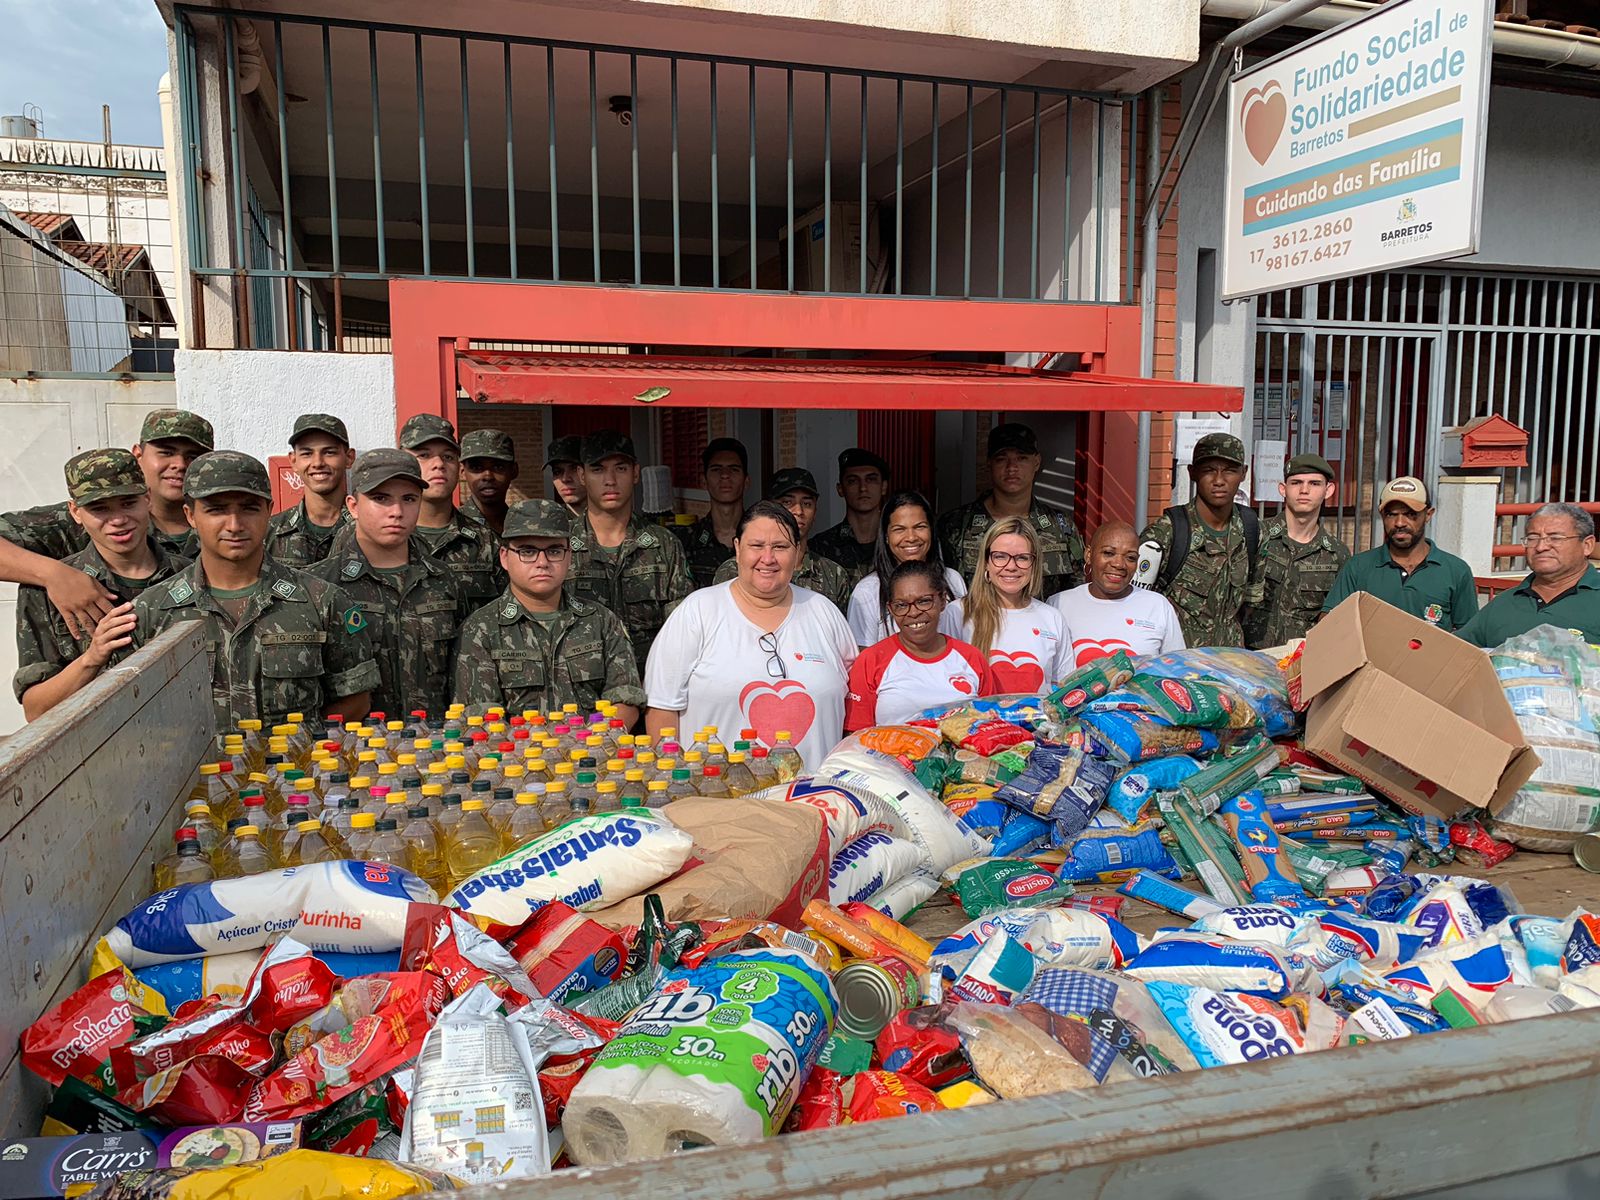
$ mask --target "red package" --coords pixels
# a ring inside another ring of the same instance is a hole
[[[1452,822],[1449,826],[1450,844],[1477,855],[1484,867],[1493,867],[1511,856],[1516,851],[1513,844],[1493,838],[1481,823],[1475,820]]]
[[[859,1073],[849,1078],[843,1089],[847,1091],[846,1112],[849,1123],[858,1123],[944,1109],[944,1105],[933,1092],[919,1083],[890,1071],[877,1070]]]
[[[251,982],[255,988],[254,998],[247,1001],[248,1020],[258,1028],[268,1032],[282,1032],[328,1004],[340,983],[340,978],[324,962],[309,954],[289,960],[270,964]]]
[[[60,1086],[67,1076],[74,1076],[107,1093],[115,1090],[109,1061],[114,1050],[160,1027],[165,1021],[142,1010],[131,998],[140,994],[140,987],[127,968],[114,969],[91,980],[27,1028],[21,1038],[22,1064],[53,1086]]]
[[[1017,725],[998,720],[987,720],[974,725],[962,739],[959,746],[986,757],[1013,746],[1032,740],[1032,735]]]
[[[417,1055],[425,1035],[450,997],[448,985],[436,975],[416,971],[417,986],[394,987],[377,1014],[365,1017],[316,1041],[255,1086],[245,1106],[245,1120],[256,1121],[292,1119],[320,1110],[382,1074],[396,1069]]]
[[[587,1051],[580,1055],[568,1057],[558,1063],[546,1065],[539,1070],[538,1075],[546,1122],[553,1129],[560,1121],[573,1091],[594,1060],[605,1047],[599,1046]]]
[[[409,908],[399,964],[406,971],[429,971],[444,978],[454,997],[463,994],[482,981],[502,1000],[508,1012],[523,1006],[536,990],[506,949],[456,911],[437,905],[412,904]]]
[[[596,990],[619,979],[626,961],[626,945],[620,932],[608,929],[560,901],[550,901],[505,939],[504,944],[540,994],[560,1004],[570,994]]]
[[[257,1083],[256,1078],[236,1063],[218,1054],[190,1058],[149,1077],[117,1094],[118,1101],[162,1124],[174,1126],[205,1126],[238,1121],[253,1086]]]
[[[269,1073],[277,1058],[277,1046],[272,1036],[245,1020],[237,1020],[216,1030],[193,1047],[191,1058],[212,1055],[226,1058],[251,1074],[260,1077]]]
[[[287,1059],[298,1055],[323,1037],[348,1027],[361,1018],[375,1015],[391,1004],[407,1004],[426,1001],[439,977],[431,972],[411,972],[378,973],[349,980],[328,1005],[288,1031],[283,1038],[283,1053]]]
[[[874,1045],[874,1062],[876,1066],[932,1089],[941,1088],[968,1075],[970,1069],[961,1049],[961,1039],[956,1033],[928,1024],[938,1009],[900,1011],[879,1034]]]
[[[817,1067],[808,1076],[799,1093],[784,1126],[784,1132],[788,1133],[839,1126],[845,1122],[844,1100],[842,1086],[844,1077],[826,1068]]]
[[[1060,901],[1060,906],[1085,910],[1120,920],[1119,913],[1127,897],[1120,894],[1075,894]]]

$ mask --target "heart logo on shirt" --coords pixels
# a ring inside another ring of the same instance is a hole
[[[1134,625],[1134,618],[1125,618],[1125,623],[1130,626]]]
[[[1075,659],[1075,665],[1080,667],[1098,659],[1111,656],[1120,650],[1134,653],[1131,645],[1124,640],[1117,638],[1107,638],[1102,640],[1088,639],[1075,639],[1073,644]]]
[[[739,701],[745,724],[757,730],[758,737],[764,744],[775,745],[778,730],[788,731],[792,736],[792,744],[797,745],[802,742],[815,720],[816,708],[803,683],[796,680],[753,681],[741,691]]]
[[[1044,671],[1036,656],[1028,651],[1005,652],[997,650],[990,653],[990,669],[996,685],[1001,693],[1039,693],[1044,687]]]
[[[959,674],[954,674],[949,677],[949,682],[955,690],[964,695],[971,695],[975,689],[969,677]]]

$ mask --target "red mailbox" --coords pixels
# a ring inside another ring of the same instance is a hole
[[[1500,415],[1495,414],[1477,418],[1462,425],[1442,431],[1440,466],[1444,468],[1490,468],[1523,467],[1528,465],[1527,450],[1531,434]]]

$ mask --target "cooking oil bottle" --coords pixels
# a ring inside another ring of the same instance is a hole
[[[262,843],[259,827],[246,823],[235,828],[232,836],[224,849],[224,870],[216,877],[221,878],[242,877],[276,869],[279,864],[268,848]]]
[[[575,814],[568,791],[568,781],[557,778],[547,785],[542,806],[544,812],[546,828],[553,828],[572,818]]]
[[[400,838],[405,847],[402,866],[428,883],[442,899],[446,893],[446,874],[439,832],[429,816],[428,809],[419,806],[409,809],[407,822],[400,830]]]
[[[454,887],[495,862],[501,856],[501,836],[487,820],[482,799],[468,799],[460,805],[461,818],[450,835],[445,854],[451,887]]]
[[[342,860],[349,856],[348,847],[335,831],[315,819],[302,823],[286,837],[285,865],[290,866],[302,866],[322,862]]]
[[[799,752],[794,748],[791,731],[780,730],[775,732],[776,744],[772,750],[771,756],[780,782],[787,783],[791,781],[803,772],[804,764]]]
[[[540,794],[526,790],[516,796],[513,813],[502,833],[502,848],[507,853],[531,841],[544,832],[547,827]]]
[[[715,765],[707,765],[704,769],[697,790],[698,795],[709,797],[726,797],[730,794],[725,780],[722,776],[721,768]]]
[[[772,761],[768,747],[757,745],[751,750],[747,763],[757,782],[758,789],[764,789],[775,785],[780,782],[775,765]]]
[[[724,777],[729,796],[736,797],[753,794],[760,786],[747,763],[746,753],[735,750],[729,754],[728,766]]]
[[[176,886],[188,883],[210,882],[215,878],[215,872],[209,857],[196,836],[193,828],[185,826],[179,829],[169,883],[164,886]]]
[[[345,835],[345,841],[348,848],[349,858],[353,861],[369,861],[373,858],[367,850],[375,834],[376,819],[370,813],[356,812],[351,817],[350,829]]]

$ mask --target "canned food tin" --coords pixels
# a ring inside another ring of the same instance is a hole
[[[1573,847],[1573,856],[1578,865],[1589,872],[1600,873],[1600,833],[1583,833],[1576,838]]]
[[[867,1041],[874,1039],[897,1013],[918,1003],[922,992],[920,980],[914,969],[897,958],[880,957],[849,962],[835,974],[833,980],[839,1001],[836,1028],[839,1032]]]

